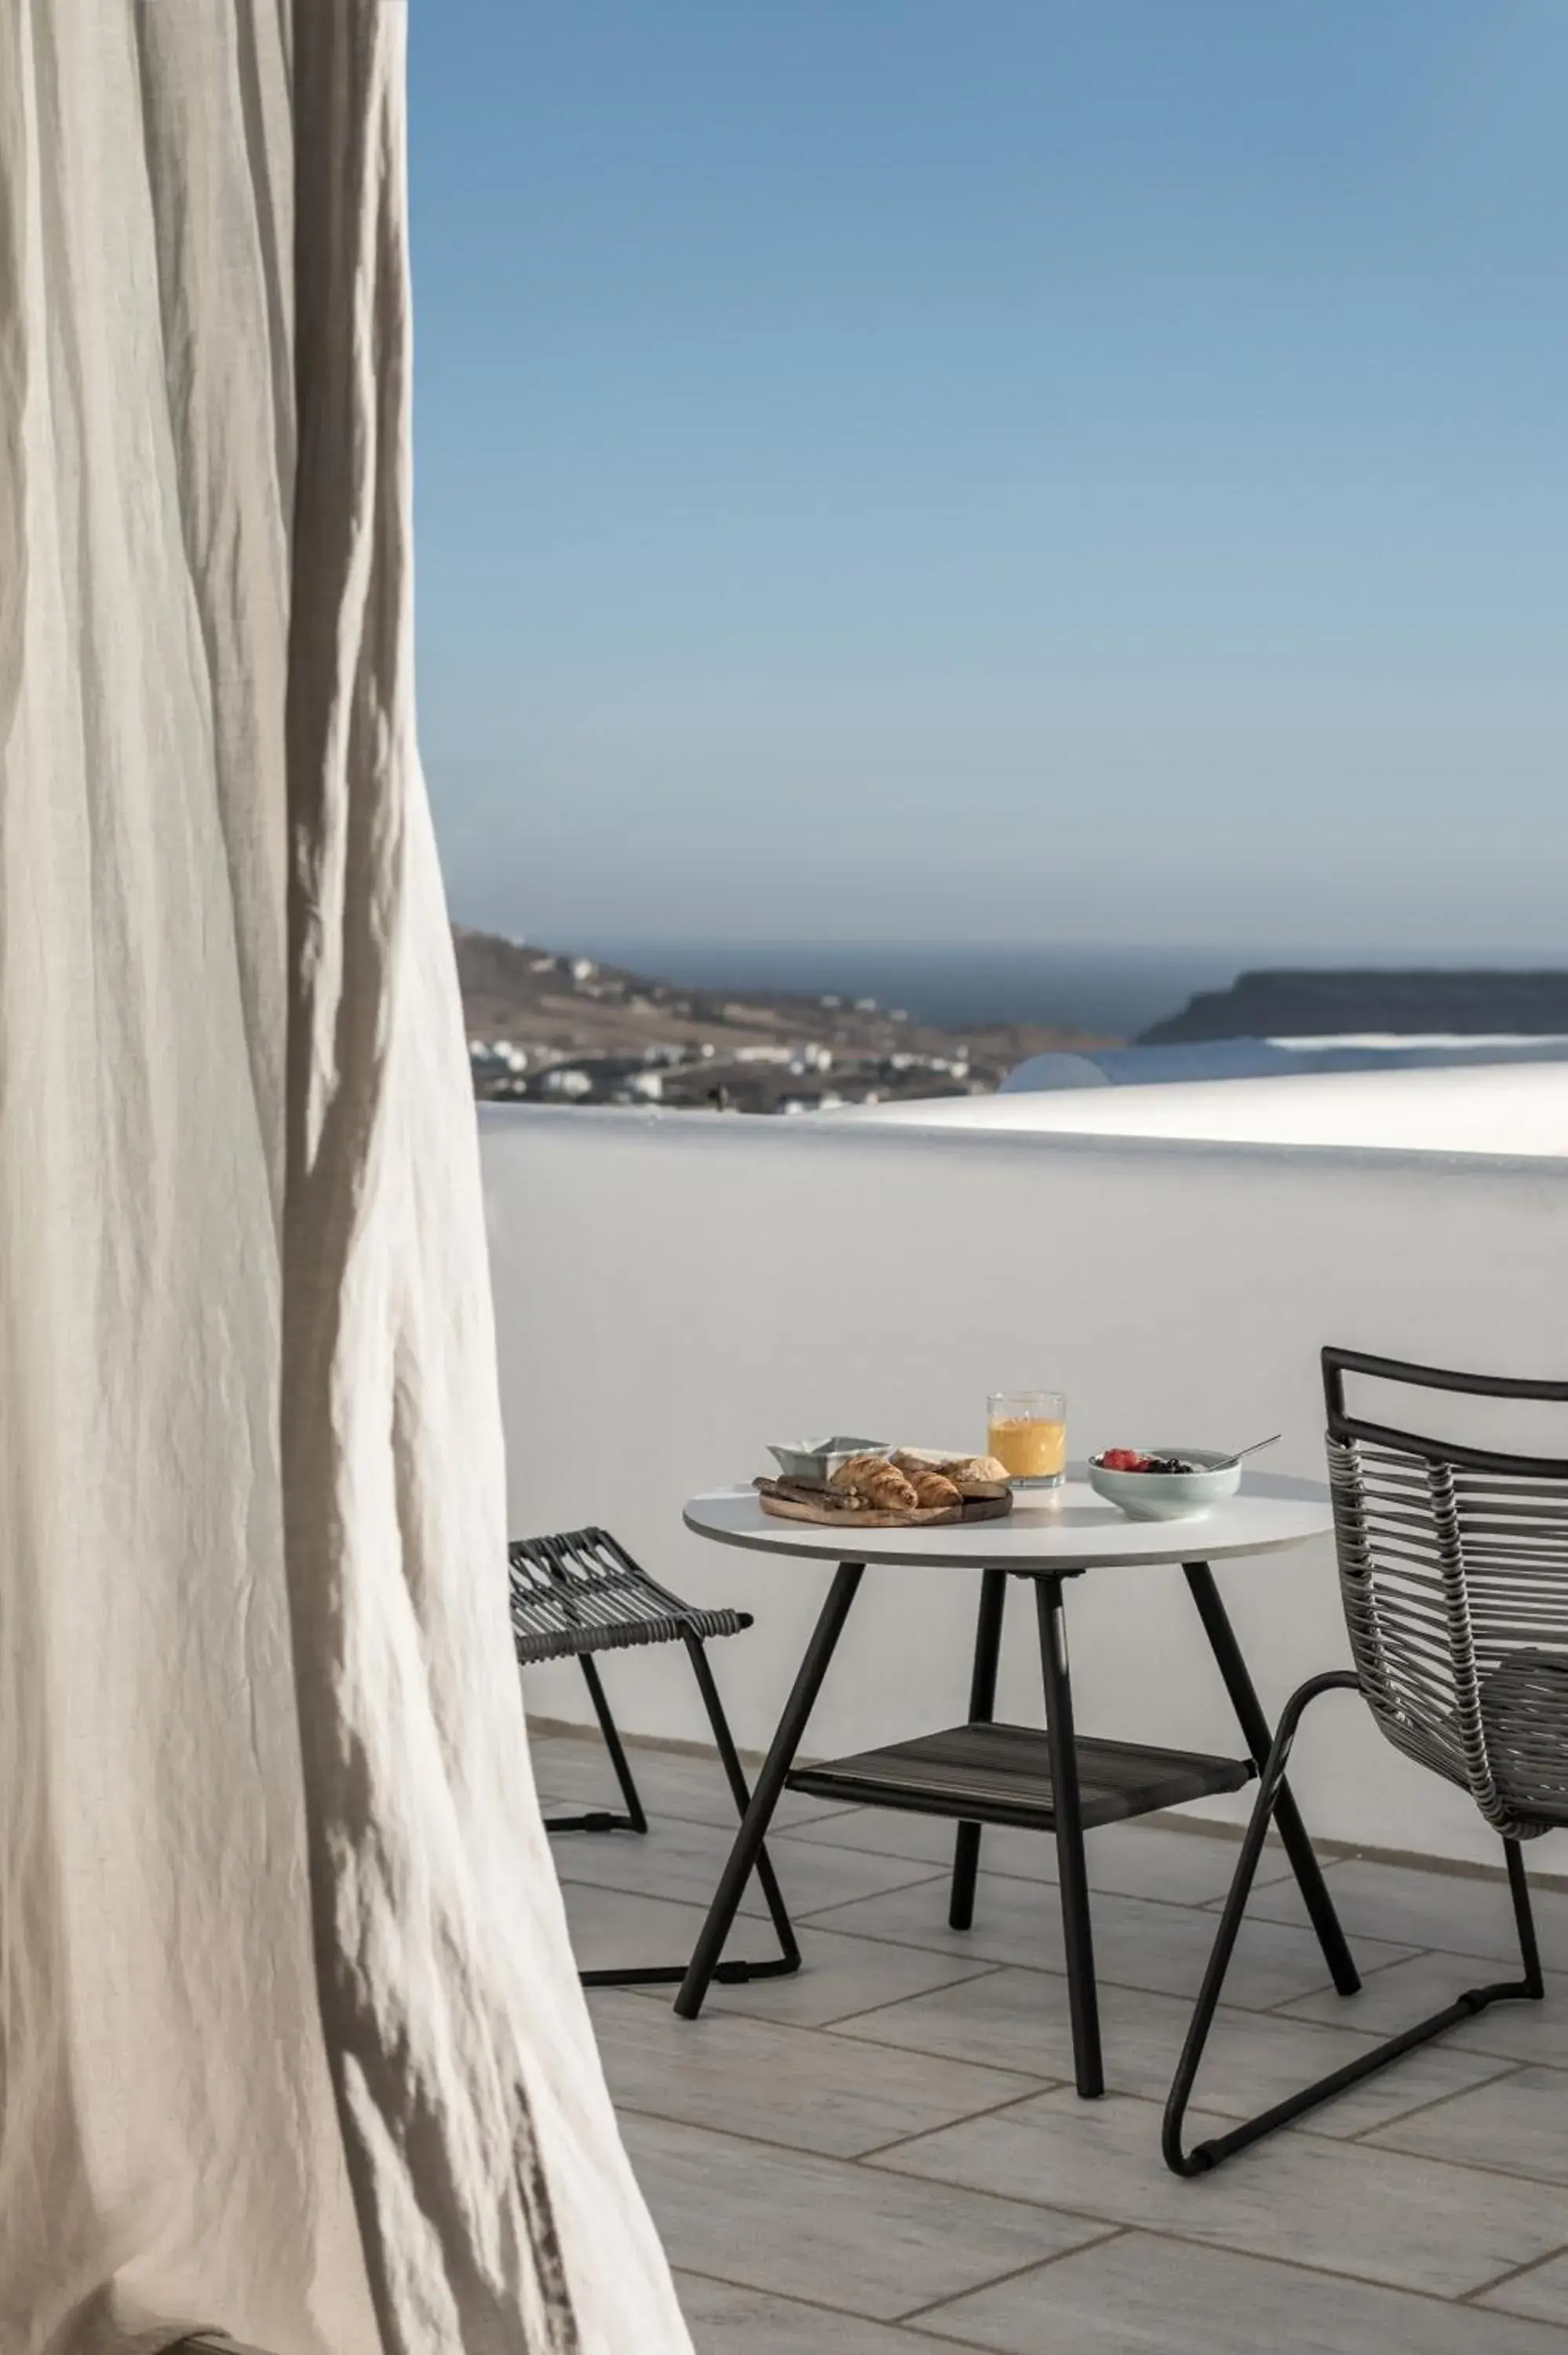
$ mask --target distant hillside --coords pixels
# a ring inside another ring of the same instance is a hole
[[[1139,1045],[1169,1045],[1227,1039],[1358,1035],[1568,1035],[1568,971],[1254,971],[1241,975],[1228,990],[1196,994],[1182,1010],[1142,1033]]]
[[[455,927],[454,938],[476,1089],[498,1099],[709,1105],[759,1111],[990,1091],[1015,1063],[1052,1050],[1117,1042],[1042,1025],[987,1025],[952,1032],[871,1000],[694,988],[533,944]]]

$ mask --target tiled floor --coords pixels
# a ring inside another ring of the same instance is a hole
[[[1497,2009],[1205,2179],[1179,2181],[1159,2158],[1160,2112],[1234,1854],[1229,1845],[1152,1819],[1089,1835],[1109,2093],[1095,2105],[1075,2096],[1050,1843],[1022,1834],[990,1834],[973,1933],[946,1928],[947,1826],[789,1799],[771,1850],[807,1955],[798,1977],[715,1989],[699,2022],[676,2021],[668,1990],[597,1992],[591,2000],[628,2142],[675,2265],[699,2355],[918,2355],[956,2349],[1013,2355],[1568,2355],[1568,1897],[1542,1891],[1537,1915],[1550,1980],[1546,2005]],[[1281,1857],[1270,1850],[1199,2094],[1215,2124],[1264,2105],[1485,1977],[1508,1950],[1506,1891],[1490,1883],[1349,1860],[1329,1868],[1368,1984],[1348,2003],[1334,1996]],[[655,1827],[648,1838],[565,1836],[554,1846],[583,1964],[679,1960],[693,1944],[734,1822],[720,1777],[705,1762],[641,1748],[634,1756]],[[536,1772],[549,1805],[607,1791],[602,1754],[592,1742],[551,1734],[535,1742]],[[751,1899],[730,1951],[765,1955],[771,1930]]]

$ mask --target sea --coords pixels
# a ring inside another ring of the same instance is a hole
[[[957,1028],[1027,1021],[1128,1039],[1181,1008],[1195,992],[1226,988],[1241,972],[1260,968],[1485,968],[1562,965],[1563,950],[1478,950],[1457,956],[1452,949],[1324,947],[1270,943],[1220,946],[1065,945],[669,940],[599,934],[578,943],[586,953],[683,986],[731,991],[765,990],[812,996],[869,997],[931,1023]]]

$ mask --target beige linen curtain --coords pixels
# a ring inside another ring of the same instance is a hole
[[[277,2355],[690,2355],[662,2256],[620,2147],[575,1976],[530,1776],[505,1620],[502,1462],[474,1128],[445,913],[413,734],[402,7],[389,0],[0,0],[0,2349],[10,2355],[129,2355],[207,2326]]]

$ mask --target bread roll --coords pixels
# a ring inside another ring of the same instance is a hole
[[[959,1456],[925,1449],[897,1449],[890,1460],[914,1482],[921,1474],[934,1472],[957,1486],[963,1496],[996,1496],[1004,1493],[1011,1485],[1005,1466],[993,1457]]]
[[[996,1497],[1009,1493],[1010,1482],[1006,1467],[994,1457],[985,1456],[958,1459],[943,1464],[939,1468],[942,1476],[958,1488],[963,1497]]]

